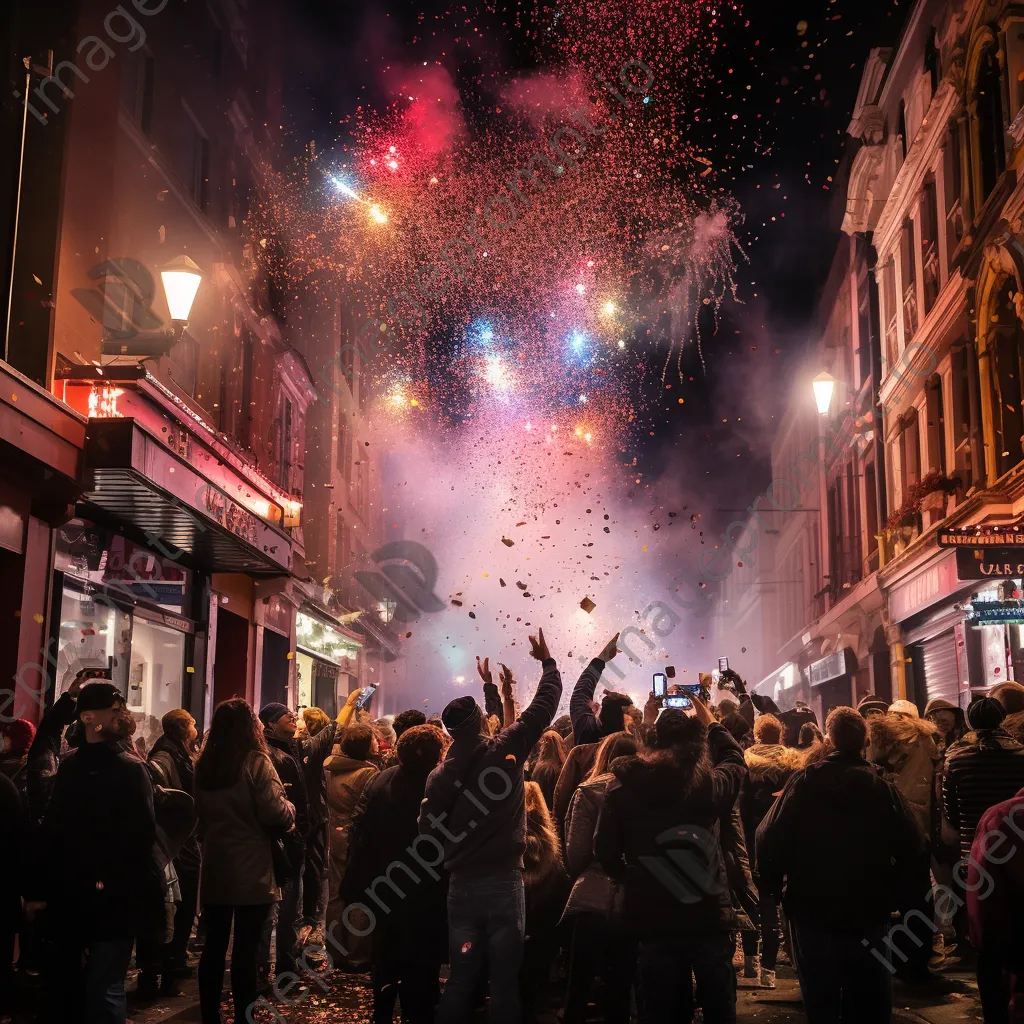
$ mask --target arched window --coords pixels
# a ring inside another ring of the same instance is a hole
[[[1023,460],[1022,434],[1024,430],[1024,415],[1021,408],[1022,396],[1022,358],[1024,354],[1024,333],[1014,307],[1012,296],[1019,288],[1011,275],[992,298],[984,353],[988,356],[987,377],[993,436],[989,441],[993,449],[995,476],[1000,477]]]
[[[991,193],[999,177],[1005,169],[1005,156],[1003,140],[1004,126],[1001,92],[1001,75],[996,47],[992,45],[986,50],[980,61],[976,82],[976,106],[975,111],[980,173],[981,194],[979,198],[979,208]]]

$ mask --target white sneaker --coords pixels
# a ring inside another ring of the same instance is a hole
[[[759,955],[750,956],[744,956],[743,973],[743,978],[758,978],[760,973],[760,960]]]
[[[776,985],[776,971],[762,968],[760,972],[760,987],[767,989],[775,989]]]

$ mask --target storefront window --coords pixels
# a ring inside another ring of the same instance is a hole
[[[131,618],[129,613],[114,604],[102,594],[98,595],[89,588],[65,587],[62,600],[57,671],[57,696],[65,691],[79,671],[86,668],[107,669],[114,683],[125,693],[127,687],[127,653],[130,648],[131,630]]]
[[[184,660],[186,635],[175,630],[148,621],[136,615],[133,622],[130,658],[129,682],[127,694],[128,706],[139,723],[136,739],[141,738],[147,752],[162,731],[160,721],[165,712],[182,706]]]

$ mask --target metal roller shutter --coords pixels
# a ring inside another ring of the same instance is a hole
[[[923,667],[927,701],[939,696],[957,705],[959,692],[959,677],[956,653],[956,648],[953,630],[948,630],[914,645],[920,651],[920,663]]]

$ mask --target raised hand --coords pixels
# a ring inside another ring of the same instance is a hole
[[[489,666],[489,657],[484,659],[482,664],[478,655],[476,658],[478,673],[485,684],[492,682],[492,675]]]
[[[604,648],[598,656],[598,658],[606,663],[613,659],[618,654],[617,641],[620,633],[616,633]]]
[[[661,706],[661,702],[657,696],[656,697],[652,690],[644,706],[643,713],[643,723],[645,726],[652,725],[656,722]]]
[[[513,688],[514,680],[512,671],[507,666],[502,663],[500,676],[501,686],[501,692],[503,697],[507,696],[511,697],[513,693]]]
[[[539,629],[537,637],[529,636],[531,647],[531,656],[537,660],[542,661],[549,659],[550,655],[546,641],[542,629]]]

